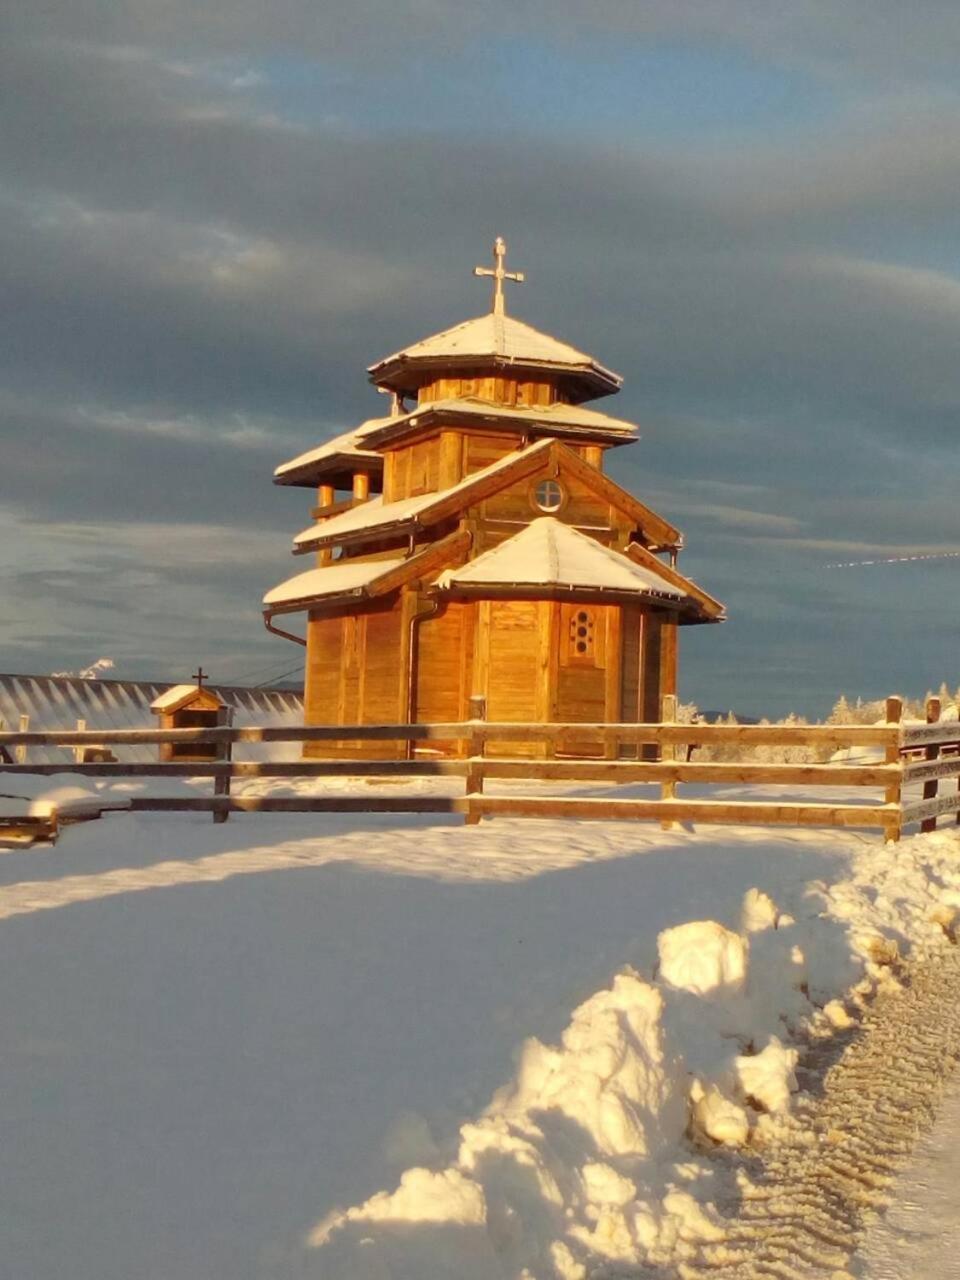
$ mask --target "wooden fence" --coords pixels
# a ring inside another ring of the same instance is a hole
[[[448,724],[109,730],[0,731],[0,772],[9,774],[69,772],[94,777],[212,778],[215,795],[134,797],[131,806],[138,810],[207,810],[223,822],[232,811],[458,813],[470,824],[495,815],[692,822],[875,828],[894,841],[910,823],[932,831],[942,815],[953,814],[960,823],[960,723],[940,720],[939,700],[928,699],[926,723],[903,723],[901,699],[889,698],[885,723],[877,725],[745,725],[676,723],[674,700],[666,700],[663,724],[554,724],[494,723],[479,719]],[[417,795],[257,796],[231,795],[231,782],[249,778],[340,777],[395,778],[408,777],[463,778],[464,795]],[[409,758],[393,760],[315,759],[278,762],[233,760],[234,747],[261,742],[406,742]],[[84,760],[84,748],[167,743],[220,743],[222,758],[212,762],[137,763]],[[732,744],[746,754],[754,747],[813,747],[822,755],[846,748],[867,750],[876,759],[805,763],[715,762],[695,759],[697,747]],[[678,797],[677,786],[687,784],[876,791],[856,804],[835,799],[749,799]],[[598,783],[610,789],[605,795],[563,796],[532,788],[522,794],[487,794],[486,782],[506,779],[532,783]],[[69,748],[78,763],[30,764],[30,746]],[[505,757],[487,754],[489,743],[533,744],[546,758]],[[415,752],[441,741],[467,744],[463,758],[424,758]],[[601,758],[562,758],[565,746],[589,738]],[[638,798],[612,794],[626,784],[657,784],[658,798]],[[623,759],[625,752],[657,758]]]

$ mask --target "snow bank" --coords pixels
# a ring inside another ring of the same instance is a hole
[[[47,816],[55,812],[64,817],[92,816],[106,809],[129,808],[129,799],[115,794],[107,787],[98,788],[86,776],[66,773],[49,775],[0,775],[0,816]]]
[[[649,978],[629,967],[577,1008],[557,1046],[530,1039],[521,1048],[514,1078],[496,1093],[484,1112],[460,1128],[458,1150],[444,1169],[409,1168],[394,1193],[380,1192],[361,1205],[329,1214],[310,1235],[325,1280],[372,1276],[380,1280],[451,1280],[455,1277],[508,1277],[518,1280],[583,1280],[608,1266],[673,1266],[724,1236],[724,1221],[713,1203],[715,1170],[704,1149],[766,1145],[796,1094],[797,1041],[806,1036],[829,1036],[855,1021],[857,1006],[876,988],[892,981],[901,937],[945,930],[944,913],[953,921],[960,895],[903,854],[908,842],[895,854],[872,842],[851,878],[831,886],[815,881],[806,887],[803,916],[784,913],[766,892],[752,888],[744,898],[739,932],[709,920],[683,922],[658,934],[658,962]]]

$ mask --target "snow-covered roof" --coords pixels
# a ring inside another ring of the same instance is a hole
[[[334,541],[346,535],[414,522],[432,507],[462,494],[521,459],[537,458],[551,447],[552,441],[545,440],[524,450],[512,452],[486,467],[474,472],[450,488],[388,503],[377,497],[303,530],[294,539],[295,551],[308,550],[320,542]]]
[[[205,688],[200,688],[195,684],[184,683],[173,686],[155,698],[150,705],[150,710],[157,713],[173,711],[186,702],[200,693],[219,701],[218,695],[212,691]]]
[[[301,600],[348,594],[359,594],[376,579],[404,564],[403,558],[366,561],[337,563],[312,569],[294,576],[270,590],[263,598],[264,605],[275,606]]]
[[[474,397],[462,397],[429,402],[405,415],[384,420],[366,432],[367,442],[374,448],[428,422],[435,417],[459,417],[506,426],[513,424],[525,432],[535,432],[540,428],[565,434],[603,435],[614,434],[629,440],[636,440],[638,433],[635,424],[581,406],[557,402],[549,405],[515,406],[500,404]]]
[[[664,578],[553,517],[545,516],[535,520],[519,533],[460,568],[443,571],[436,581],[437,588],[496,586],[555,586],[560,588],[623,592],[661,596],[671,600],[683,600],[683,593]]]
[[[355,429],[339,435],[279,465],[274,472],[275,479],[282,482],[316,467],[326,461],[349,457],[379,465],[382,461],[380,455],[361,447],[365,436],[396,420],[389,417],[369,419]]]
[[[389,386],[394,381],[398,366],[421,362],[427,363],[449,361],[461,364],[474,359],[503,361],[511,363],[566,369],[589,376],[597,385],[598,393],[617,391],[622,383],[620,376],[596,362],[593,357],[511,316],[492,312],[461,323],[394,353],[370,366],[368,372],[374,382]]]

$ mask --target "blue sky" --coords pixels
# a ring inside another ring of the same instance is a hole
[[[623,393],[599,406],[638,422],[643,440],[613,459],[613,474],[685,530],[684,568],[728,604],[729,623],[683,633],[681,691],[701,704],[758,714],[823,713],[840,692],[868,697],[956,682],[956,559],[829,569],[830,562],[960,551],[956,464],[960,381],[960,102],[954,74],[960,15],[949,3],[762,6],[750,0],[599,0],[590,7],[528,0],[467,11],[444,0],[312,5],[303,0],[212,0],[207,4],[46,0],[10,13],[0,55],[0,594],[0,668],[43,673],[113,656],[117,675],[179,678],[199,661],[221,681],[285,671],[298,656],[261,628],[259,597],[294,568],[288,539],[307,519],[305,494],[271,486],[274,465],[381,409],[363,371],[378,356],[485,309],[486,288],[469,275],[499,233],[528,280],[509,301],[521,318],[587,350],[625,376]]]

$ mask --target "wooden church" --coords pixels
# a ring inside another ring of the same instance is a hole
[[[469,720],[472,697],[483,697],[488,721],[657,722],[664,695],[677,691],[677,627],[724,620],[723,606],[677,570],[681,532],[604,474],[604,453],[638,438],[635,426],[585,405],[619,390],[622,379],[590,356],[505,314],[504,283],[524,276],[505,270],[505,244],[496,240],[493,267],[474,270],[493,279],[492,311],[391,354],[368,368],[370,382],[391,396],[390,412],[280,465],[275,482],[317,490],[311,524],[294,538],[294,554],[313,557],[316,565],[278,585],[263,598],[268,629],[304,643],[275,622],[284,614],[306,614],[306,723],[339,725]],[[405,743],[315,743],[305,747],[307,755],[406,755]],[[430,752],[456,753],[453,741],[429,744]],[[572,754],[595,754],[587,740],[570,744]]]

